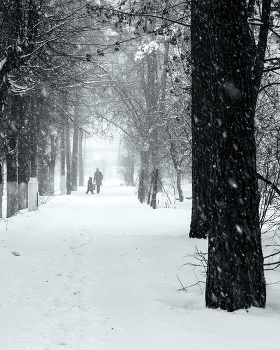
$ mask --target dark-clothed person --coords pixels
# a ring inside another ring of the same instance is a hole
[[[89,191],[93,194],[94,194],[93,191],[94,187],[93,184],[92,177],[89,177],[89,179],[87,185],[87,189],[86,193],[87,195]]]
[[[97,195],[100,191],[100,187],[102,184],[103,176],[102,172],[99,171],[99,168],[96,168],[96,172],[94,174],[94,180],[96,184],[97,190]]]

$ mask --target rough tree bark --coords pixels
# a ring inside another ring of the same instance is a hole
[[[266,295],[258,208],[259,200],[256,167],[256,151],[254,135],[254,119],[253,92],[255,88],[252,77],[252,68],[254,64],[255,50],[246,15],[246,1],[229,0],[231,1],[209,0],[209,19],[208,23],[211,42],[211,93],[212,135],[213,145],[211,155],[212,166],[211,183],[210,222],[206,292],[206,306],[231,311],[252,306],[265,307]]]
[[[2,205],[3,189],[3,179],[2,170],[3,172],[2,167],[2,160],[0,157],[0,218],[2,218]]]
[[[192,238],[207,238],[210,229],[209,222],[211,217],[210,206],[211,197],[210,192],[211,150],[212,146],[211,133],[211,98],[210,81],[211,63],[209,55],[210,49],[210,44],[208,36],[208,22],[209,0],[192,0],[191,5],[191,38],[192,76],[192,110],[191,114],[192,122],[192,212],[190,232],[189,236]]]

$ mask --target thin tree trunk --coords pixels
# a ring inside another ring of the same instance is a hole
[[[84,132],[80,131],[79,136],[79,170],[79,186],[84,186],[84,168],[83,151],[83,133]]]
[[[38,139],[39,119],[38,115],[33,110],[31,114],[30,121],[30,126],[29,130],[30,134],[29,142],[28,142],[30,149],[30,178],[28,182],[28,211],[33,211],[38,209],[39,201],[38,180],[37,182],[38,170]],[[34,109],[34,106],[37,106],[34,99],[31,98],[29,101],[29,106]],[[36,101],[39,103],[41,101]]]
[[[177,153],[175,144],[174,143],[172,140],[170,132],[169,131],[170,147],[170,153],[174,168],[176,172],[176,185],[179,197],[179,201],[183,203],[184,199],[182,187],[182,173],[181,166],[177,159],[176,154]]]
[[[49,163],[47,157],[46,157],[48,145],[47,144],[47,138],[45,138],[41,140],[38,146],[38,182],[39,194],[42,196],[47,196],[50,194],[49,189]]]
[[[50,136],[51,146],[50,158],[49,169],[49,194],[54,195],[55,189],[54,180],[55,182],[55,173],[56,155],[57,150],[56,141],[56,137],[53,135]]]
[[[72,154],[71,173],[71,181],[72,185],[71,187],[72,191],[77,191],[77,187],[78,169],[78,154],[79,150],[78,146],[79,140],[79,130],[76,124],[74,125],[73,142]],[[77,123],[78,120],[78,117],[75,112],[75,116],[74,119]]]
[[[19,155],[18,160],[18,174],[19,196],[19,210],[27,208],[28,203],[27,200],[28,193],[27,192],[28,181],[30,177],[30,154],[29,145],[25,143],[26,138],[20,138],[19,140],[18,147],[18,151]]]
[[[180,203],[181,202],[185,201],[184,200],[184,198],[182,188],[182,171],[179,165],[178,168],[176,170],[176,181],[177,189]]]
[[[70,125],[68,117],[66,120],[66,138],[65,142],[66,156],[66,185],[67,195],[71,194],[71,155],[70,136]]]
[[[142,151],[141,154],[140,159],[141,157],[141,168],[139,176],[138,199],[142,204],[145,200],[147,195],[148,189],[148,181],[149,161],[149,155],[147,151]]]
[[[60,188],[61,194],[65,194],[67,193],[66,184],[66,168],[65,170],[66,162],[66,122],[62,115],[61,117],[61,121],[60,138]]]
[[[19,208],[18,201],[18,158],[17,137],[14,133],[8,139],[10,153],[6,154],[7,174],[7,217],[10,217],[17,213]]]
[[[153,209],[156,209],[156,205],[157,205],[156,201],[156,197],[158,189],[158,169],[156,169],[153,171],[152,178],[152,192],[151,205]]]
[[[37,117],[34,112],[31,117],[30,132],[30,154],[31,172],[30,177],[35,178],[37,177],[38,171],[38,151],[37,128]]]
[[[128,176],[128,186],[134,186],[134,173],[135,167],[134,156],[131,152],[129,155],[130,159],[129,165]]]
[[[7,188],[7,163],[5,158],[3,156],[2,161],[1,171],[2,179],[2,191],[1,210],[1,217],[5,219],[7,218],[7,197],[8,193]]]
[[[66,163],[66,135],[65,125],[66,123],[63,119],[61,131],[60,149],[61,167],[60,174],[61,176],[65,176],[66,175],[66,171],[65,167]]]
[[[138,194],[138,198],[141,203],[143,203],[145,199],[145,172],[143,168],[142,168],[139,175],[139,181]]]

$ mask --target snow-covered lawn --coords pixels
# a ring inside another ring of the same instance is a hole
[[[230,313],[224,311],[205,309],[204,296],[198,286],[189,288],[187,292],[178,291],[181,287],[177,275],[184,287],[196,283],[196,277],[190,265],[181,266],[189,261],[188,254],[193,254],[196,246],[203,251],[207,251],[207,242],[188,239],[190,209],[152,209],[147,205],[139,203],[132,188],[122,187],[117,183],[106,181],[99,195],[85,195],[85,187],[69,196],[56,196],[36,212],[23,212],[5,221],[0,222],[1,241],[0,262],[0,350],[55,350],[59,349],[92,350],[98,349],[107,350],[171,350],[175,349],[186,350],[275,350],[280,348],[279,334],[280,326],[280,286],[276,284],[268,286],[268,300],[266,309],[253,308]],[[280,279],[280,275],[269,273],[268,282]]]

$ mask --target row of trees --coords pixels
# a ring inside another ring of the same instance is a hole
[[[138,199],[142,202],[148,200],[155,208],[155,196],[159,176],[170,162],[177,176],[177,186],[180,201],[184,199],[181,185],[183,165],[192,158],[193,207],[190,236],[194,238],[209,238],[206,296],[207,307],[220,307],[229,311],[252,306],[264,307],[266,298],[259,212],[259,193],[258,178],[265,179],[266,186],[275,185],[278,163],[278,133],[275,129],[273,143],[267,140],[263,126],[277,120],[278,97],[274,72],[278,70],[277,41],[278,2],[246,0],[234,1],[209,0],[121,1],[117,7],[105,2],[65,0],[61,1],[7,0],[0,5],[3,34],[0,47],[1,163],[7,173],[12,215],[17,208],[21,184],[39,175],[40,193],[53,190],[44,188],[46,174],[52,177],[59,144],[62,178],[66,176],[66,192],[77,189],[78,163],[81,169],[79,178],[83,179],[81,154],[82,136],[114,126],[121,130],[126,150],[122,157],[124,175],[128,184],[134,184],[135,159],[139,159]],[[264,155],[273,155],[274,163],[266,166]]]
[[[118,68],[110,73],[114,98],[110,100],[112,115],[108,116],[111,122],[116,123],[123,133],[122,145],[126,148],[121,158],[123,172],[128,184],[134,184],[133,169],[137,165],[139,172],[137,181],[138,185],[138,197],[141,202],[148,201],[152,178],[151,174],[158,170],[162,177],[166,173],[166,169],[171,167],[175,170],[178,196],[179,200],[183,202],[184,198],[181,184],[184,167],[190,163],[190,102],[191,98],[190,67],[190,29],[171,28],[167,24],[166,36],[155,34],[157,24],[147,19],[143,24],[137,15],[138,22],[131,27],[132,22],[123,11],[105,7],[91,6],[90,10],[93,15],[100,16],[108,23],[121,32],[121,39],[117,46]],[[158,6],[157,11],[172,5],[170,1],[156,3],[152,6]],[[143,2],[139,2],[137,12],[146,6]],[[147,28],[154,28],[151,33]],[[134,160],[138,160],[136,165]]]
[[[97,126],[102,119],[108,125],[114,125],[125,131],[126,138],[124,142],[128,145],[128,151],[135,159],[135,154],[139,155],[141,163],[139,198],[142,203],[148,197],[149,173],[153,170],[164,166],[163,159],[170,159],[176,169],[178,189],[180,200],[184,200],[181,188],[182,161],[190,155],[190,135],[185,136],[186,118],[183,111],[189,103],[189,99],[179,97],[185,93],[185,86],[180,87],[178,77],[180,73],[182,59],[179,45],[173,44],[171,49],[167,40],[161,40],[154,48],[149,46],[152,34],[144,40],[135,40],[120,51],[118,38],[130,39],[131,35],[130,30],[118,28],[101,14],[96,15],[87,2],[66,1],[49,1],[8,1],[2,5],[2,13],[6,20],[7,36],[9,42],[3,41],[3,58],[2,64],[3,81],[9,81],[3,88],[3,106],[9,99],[12,106],[22,100],[21,108],[26,117],[19,115],[19,125],[14,122],[15,115],[9,114],[9,107],[3,107],[3,121],[7,120],[6,130],[2,134],[2,159],[9,163],[8,182],[9,203],[8,217],[24,205],[16,205],[18,168],[14,165],[18,163],[20,137],[25,133],[25,145],[31,158],[25,158],[30,169],[25,171],[26,179],[38,176],[40,194],[52,192],[53,185],[48,189],[47,182],[53,183],[53,169],[56,145],[62,149],[62,176],[64,176],[64,145],[65,133],[61,123],[69,123],[70,129],[67,135],[73,137],[73,150],[66,151],[75,157],[77,146],[77,129],[85,133],[84,124],[91,135],[93,120],[78,120],[78,114],[83,114],[89,108]],[[76,161],[73,160],[65,173],[67,177],[67,192],[76,187]],[[76,102],[82,99],[75,96],[79,93],[90,101],[91,107]],[[4,146],[9,134],[14,143],[15,150]],[[7,51],[14,45],[19,45],[13,51],[14,59],[8,58]],[[24,36],[28,35],[35,24],[36,30],[28,40]],[[47,142],[41,147],[41,133]],[[19,62],[14,66],[10,65],[9,60]],[[13,176],[9,165],[12,161],[14,172]],[[136,62],[134,58],[138,49],[139,58]],[[29,48],[28,55],[21,46]],[[19,21],[15,24],[11,19],[15,17]],[[12,153],[15,159],[7,161]],[[26,126],[20,124],[26,118]],[[32,22],[35,17],[39,24]],[[129,182],[134,182],[131,174]],[[168,60],[172,54],[174,59]],[[26,203],[26,193],[23,200]],[[23,39],[18,39],[21,34]],[[93,97],[99,101],[93,101]]]
[[[0,198],[8,202],[0,206],[4,211],[1,216],[10,216],[27,206],[27,184],[30,178],[38,178],[40,195],[54,194],[54,171],[56,160],[60,158],[63,191],[70,192],[77,189],[77,176],[79,172],[80,186],[83,182],[82,149],[82,141],[85,135],[91,135],[94,130],[90,116],[90,107],[86,100],[89,94],[89,87],[93,86],[91,79],[101,80],[96,49],[104,37],[99,23],[91,18],[87,12],[87,1],[66,0],[62,1],[42,0],[7,0],[0,3],[1,30],[0,51],[0,121],[1,125],[0,142],[1,172],[1,189],[3,194]]]

